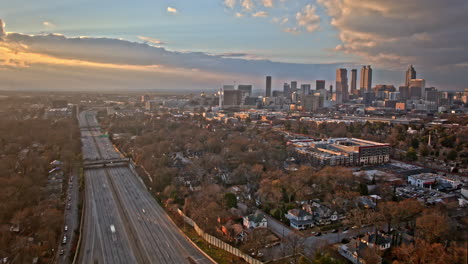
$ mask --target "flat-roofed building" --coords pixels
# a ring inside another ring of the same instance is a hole
[[[291,144],[295,147],[296,159],[306,161],[314,165],[331,166],[361,166],[375,164],[382,164],[390,161],[390,145],[388,144],[353,138],[332,138],[327,141],[300,142],[302,143],[297,146],[295,143]]]

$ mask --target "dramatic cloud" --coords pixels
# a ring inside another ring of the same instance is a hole
[[[49,21],[43,21],[42,24],[46,27],[55,27],[55,24]]]
[[[452,69],[468,62],[468,15],[468,1],[464,0],[396,0],[392,1],[382,0],[318,0],[326,9],[328,14],[332,17],[331,24],[339,30],[339,37],[342,43],[336,49],[347,53],[361,55],[366,62],[388,67],[399,68],[410,63],[427,67],[434,67]]]
[[[224,2],[225,6],[231,9],[233,9],[234,8],[236,4],[236,0],[224,0]]]
[[[272,74],[279,83],[290,78],[310,81],[316,78],[332,80],[335,68],[342,64],[301,64],[273,62],[254,54],[242,52],[218,54],[210,54],[199,52],[181,52],[169,51],[161,47],[152,46],[142,43],[131,42],[123,40],[106,38],[76,37],[72,38],[57,34],[39,35],[28,35],[16,33],[7,33],[0,40],[0,88],[8,87],[69,89],[78,89],[82,86],[94,89],[100,87],[126,89],[134,88],[161,87],[173,89],[217,89],[222,83],[237,80],[251,83],[259,87],[263,86],[263,75]],[[155,40],[145,37],[139,37],[143,40]]]
[[[320,21],[320,17],[316,14],[316,7],[312,5],[309,4],[304,7],[301,11],[296,14],[296,18],[298,26],[303,27],[309,32],[313,32],[319,28]]]
[[[3,21],[3,20],[0,19],[0,38],[4,36],[5,34],[5,33],[4,29],[5,25]]]
[[[269,8],[273,7],[273,0],[262,0],[262,3],[264,7],[269,7]]]
[[[255,6],[252,0],[242,0],[242,4],[241,4],[244,10],[248,11],[252,11],[253,10]]]
[[[176,9],[172,7],[167,7],[167,12],[172,13],[177,13],[177,9]]]
[[[268,15],[268,13],[264,11],[259,11],[251,15],[254,17],[267,17]]]
[[[165,43],[157,39],[149,37],[142,36],[138,36],[138,39],[142,40],[149,43],[160,45],[164,45]]]

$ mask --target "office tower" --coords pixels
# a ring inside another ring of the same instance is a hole
[[[284,97],[288,97],[286,98],[290,97],[291,92],[291,88],[289,83],[284,83],[283,88],[283,93]]]
[[[409,99],[409,87],[407,86],[400,86],[399,88],[400,96],[400,100],[405,100]]]
[[[347,101],[348,99],[348,87],[347,70],[343,68],[336,70],[336,103],[340,104]]]
[[[406,86],[410,87],[410,83],[412,79],[416,79],[416,72],[414,68],[413,69],[413,65],[410,65],[407,71],[406,70],[405,85]]]
[[[372,70],[370,65],[366,65],[368,66],[363,66],[361,70],[361,74],[360,85],[361,93],[368,91],[371,91],[372,85]]]
[[[311,90],[311,85],[309,84],[301,84],[301,94],[304,95],[309,95]]]
[[[235,90],[235,86],[233,85],[223,85],[223,88],[222,88],[224,91],[229,90]]]
[[[330,85],[329,87],[330,97],[328,98],[329,100],[333,98],[333,85]]]
[[[297,90],[297,81],[292,81],[291,84],[291,91],[294,92]]]
[[[306,95],[302,100],[302,110],[305,112],[313,112],[317,111],[320,107],[320,96],[318,95]]]
[[[244,94],[244,96],[251,96],[252,94],[252,85],[238,85],[238,90],[242,91]]]
[[[242,95],[242,91],[238,90],[227,90],[223,91],[223,106],[237,106],[241,104]]]
[[[352,69],[351,72],[351,94],[356,95],[358,94],[357,87],[356,89],[357,75],[357,71],[356,69]]]
[[[423,94],[423,91],[425,87],[425,80],[423,79],[411,79],[409,85],[409,95],[410,99],[414,100],[418,100],[422,98]]]
[[[316,80],[316,90],[320,90],[325,89],[325,80]]]
[[[266,76],[266,91],[265,96],[267,97],[271,97],[271,91],[272,81],[272,77],[270,76]]]
[[[423,99],[426,101],[433,102],[438,102],[440,97],[440,94],[435,87],[428,87],[424,89]]]
[[[144,103],[149,100],[150,100],[150,96],[148,95],[142,95],[140,100],[143,104]]]

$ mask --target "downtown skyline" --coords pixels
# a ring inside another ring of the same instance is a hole
[[[97,3],[86,1],[46,1],[39,4],[24,0],[8,4],[0,12],[1,25],[0,30],[0,89],[11,90],[133,90],[216,90],[223,84],[252,83],[255,90],[264,88],[264,75],[273,76],[272,90],[281,89],[283,83],[293,80],[303,83],[313,83],[317,80],[326,80],[327,87],[335,82],[335,72],[337,68],[359,69],[364,65],[373,65],[373,85],[382,84],[404,85],[406,68],[412,63],[418,71],[418,76],[427,80],[427,85],[443,90],[462,90],[467,87],[468,55],[466,51],[468,20],[464,15],[468,8],[468,2],[460,0],[444,1],[395,1],[391,3],[383,1],[365,1],[357,5],[349,1],[326,0],[308,1],[279,0],[205,1],[203,5],[178,1],[143,1],[136,3],[101,1]]]

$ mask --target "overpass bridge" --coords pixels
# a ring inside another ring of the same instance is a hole
[[[116,159],[110,159],[90,160],[85,160],[84,163],[84,168],[95,168],[108,167],[123,166],[127,166],[130,161],[130,159],[128,158],[118,158]]]

